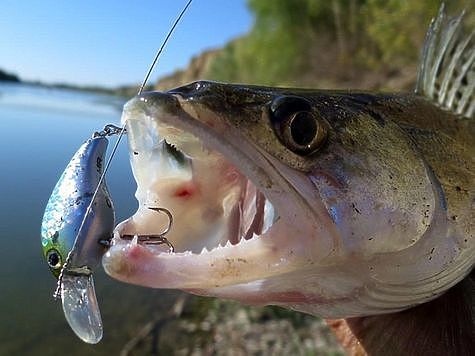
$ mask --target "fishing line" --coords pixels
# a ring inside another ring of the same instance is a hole
[[[175,21],[173,25],[169,31],[165,39],[157,52],[153,61],[141,85],[139,89],[138,94],[139,95],[141,94],[151,74],[153,69],[159,58],[170,37],[174,31],[177,25],[193,0],[189,0]]]
[[[116,141],[95,189],[93,195],[84,215],[77,233],[72,247],[67,256],[59,274],[56,289],[53,295],[54,299],[61,299],[62,282],[64,274],[66,271],[77,245],[78,239],[82,231],[88,216],[91,213],[93,204],[105,177],[122,137],[126,130],[126,122],[124,122],[120,129],[117,140]],[[157,51],[155,56],[138,91],[137,96],[141,94],[163,50],[168,42],[176,27],[192,2],[194,0],[189,0],[183,8],[179,15],[174,22],[161,45]],[[103,136],[113,135],[117,133],[117,131],[110,133],[104,133]],[[102,134],[98,133],[99,137]]]

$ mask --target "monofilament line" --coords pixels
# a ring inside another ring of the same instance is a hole
[[[61,298],[62,280],[65,273],[76,248],[78,239],[84,227],[86,220],[90,213],[96,197],[99,191],[100,187],[104,180],[107,172],[123,135],[126,129],[126,122],[124,122],[121,129],[108,160],[101,175],[90,202],[87,208],[83,219],[77,233],[72,247],[67,256],[59,274],[56,289],[53,295],[55,299]],[[159,48],[154,58],[138,91],[137,96],[141,94],[162,52],[169,40],[179,22],[189,7],[193,0],[189,0],[184,7],[168,32],[167,35]]]
[[[157,52],[151,65],[139,89],[138,94],[139,95],[140,95],[145,87],[146,84],[164,48],[168,42],[168,41],[182,17],[189,7],[193,0],[189,0],[173,24],[165,39]]]

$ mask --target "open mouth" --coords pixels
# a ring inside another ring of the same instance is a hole
[[[183,122],[181,118],[159,109],[152,112],[143,109],[124,114],[127,121],[129,148],[132,167],[137,186],[136,197],[139,203],[139,208],[133,216],[116,227],[116,236],[137,236],[160,235],[166,228],[169,218],[164,214],[157,214],[156,208],[166,208],[173,217],[173,224],[165,237],[175,248],[171,254],[166,244],[145,244],[148,251],[155,255],[181,256],[200,255],[222,255],[226,249],[243,248],[245,243],[264,238],[279,218],[271,202],[247,176],[243,174],[238,167],[215,148],[220,145],[227,146],[226,142],[213,145],[213,141],[193,134],[181,126]],[[235,153],[233,161],[239,160],[239,152]],[[125,242],[131,244],[130,239]]]
[[[203,212],[210,210],[215,214],[202,214],[202,220],[210,220],[222,219],[225,231],[218,231],[200,239],[203,247],[209,250],[230,244],[236,246],[242,239],[247,240],[264,234],[272,225],[276,217],[274,207],[264,194],[258,190],[254,184],[234,166],[230,163],[218,152],[205,147],[196,137],[189,134],[184,150],[179,149],[180,143],[170,143],[173,138],[165,136],[161,142],[165,166],[174,167],[173,174],[168,175],[167,179],[183,180],[183,176],[188,178],[172,192],[172,196],[184,204],[185,209],[188,201],[195,200],[194,204],[199,204]],[[209,191],[211,187],[220,193],[214,196],[201,194],[202,191]],[[199,163],[194,164],[193,159],[195,152],[199,152]],[[210,183],[217,181],[220,186],[211,186]],[[197,251],[193,246],[193,252]],[[227,193],[222,191],[227,189]]]
[[[243,133],[239,126],[232,126],[233,113],[221,113],[204,104],[212,102],[213,98],[175,93],[148,92],[129,101],[124,108],[122,120],[127,123],[127,136],[132,168],[137,185],[136,198],[139,203],[137,212],[115,228],[112,245],[102,259],[103,268],[112,277],[125,282],[156,288],[177,288],[200,294],[215,295],[232,287],[240,295],[258,293],[261,284],[278,276],[288,275],[315,258],[328,255],[332,241],[325,234],[323,243],[318,243],[320,248],[315,248],[317,239],[308,237],[308,230],[317,235],[321,230],[313,219],[315,212],[308,206],[307,197],[313,192],[306,176],[281,163]],[[166,243],[151,244],[138,237],[163,234],[170,222],[168,215],[156,212],[161,208],[167,209],[173,217],[173,224],[164,237],[175,248],[172,253]]]

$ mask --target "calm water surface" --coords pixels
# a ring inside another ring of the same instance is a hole
[[[117,354],[142,325],[167,308],[174,297],[173,293],[130,286],[112,280],[101,271],[96,274],[96,288],[104,324],[104,337],[100,344],[92,346],[83,343],[72,333],[64,318],[60,303],[51,298],[56,284],[42,257],[40,238],[40,226],[45,205],[57,180],[75,151],[95,131],[110,123],[119,124],[122,102],[107,96],[63,90],[0,83],[0,273],[0,355],[83,355],[87,353],[91,355]],[[132,213],[136,207],[134,195],[136,187],[131,173],[126,146],[126,140],[123,140],[107,175],[107,180],[116,209],[117,220],[121,221]],[[114,137],[110,140],[109,152],[114,142]]]

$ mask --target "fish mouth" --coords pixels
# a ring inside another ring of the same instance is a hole
[[[287,273],[298,267],[290,262],[305,246],[299,239],[298,206],[289,210],[294,212],[292,232],[289,228],[288,218],[279,206],[296,204],[289,197],[289,184],[276,167],[273,161],[222,121],[208,113],[204,115],[196,105],[173,94],[150,92],[133,99],[125,106],[123,119],[127,124],[129,147],[132,167],[138,189],[136,195],[140,207],[134,215],[117,226],[112,246],[103,258],[103,266],[109,275],[126,282],[152,287],[186,289],[205,295],[205,290],[234,285],[251,284],[278,274]],[[137,239],[124,239],[124,235],[157,235],[166,229],[169,220],[165,214],[157,214],[152,208],[168,209],[173,217],[173,225],[165,237],[175,248],[170,253],[166,245],[140,243]],[[296,236],[289,242],[289,233]]]

